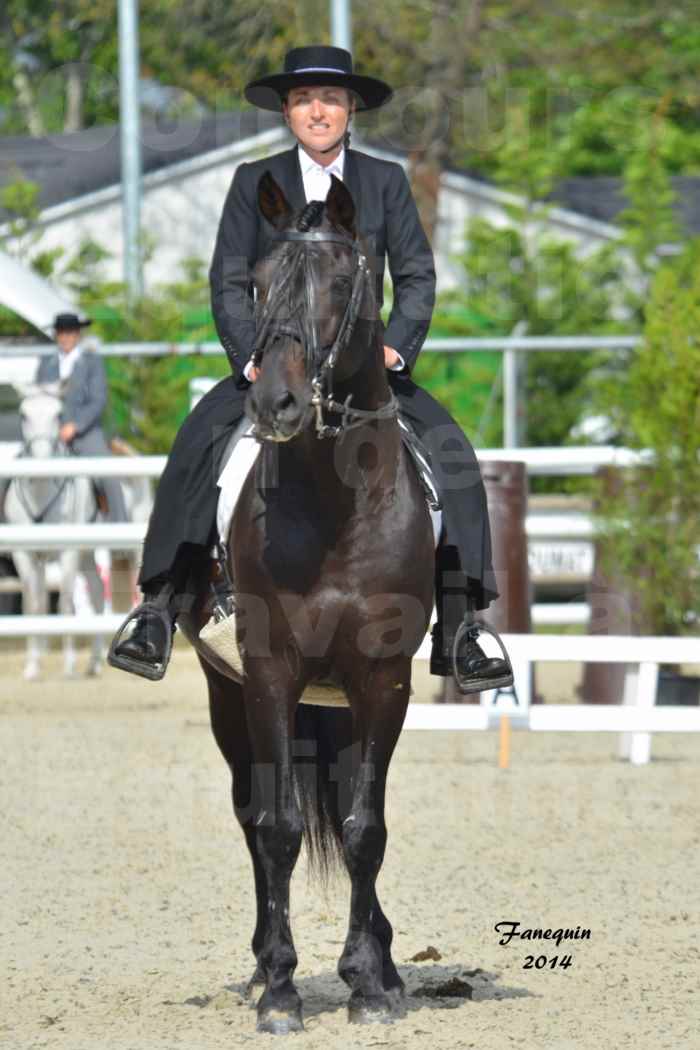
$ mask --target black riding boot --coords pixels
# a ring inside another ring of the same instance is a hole
[[[144,591],[144,600],[129,615],[117,632],[111,644],[107,659],[111,666],[154,680],[160,680],[164,676],[170,657],[177,613],[175,587],[170,578],[159,577],[149,582]]]
[[[480,588],[476,581],[471,582],[461,570],[457,548],[450,545],[441,545],[436,552],[436,573],[435,582],[437,619],[432,631],[432,648],[429,673],[444,677],[454,676],[458,687],[462,693],[480,692],[513,685],[512,669],[504,650],[504,658],[487,657],[476,641],[482,631],[493,632],[475,619],[474,614],[480,603],[476,593]]]
[[[159,680],[163,678],[170,658],[177,614],[192,601],[188,595],[190,578],[209,556],[207,549],[186,543],[179,548],[175,563],[169,572],[146,581],[143,585],[144,601],[130,613],[113,638],[107,658],[110,665],[152,680]]]

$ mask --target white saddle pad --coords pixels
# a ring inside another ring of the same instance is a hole
[[[239,428],[239,434],[217,482],[220,492],[217,509],[217,524],[218,534],[222,542],[226,542],[234,511],[244,483],[260,452],[261,445],[251,437],[254,423],[248,422]]]
[[[220,540],[225,543],[227,539],[234,511],[244,483],[260,452],[261,445],[252,438],[253,422],[246,422],[239,428],[239,432],[226,463],[217,482],[220,492],[217,509],[217,527]],[[429,508],[433,527],[435,547],[438,544],[442,527],[442,512]]]

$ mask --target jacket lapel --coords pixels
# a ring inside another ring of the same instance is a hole
[[[356,222],[357,228],[361,230],[363,217],[362,212],[362,190],[358,166],[355,151],[346,149],[344,165],[343,180],[351,194],[355,205],[356,213]]]
[[[290,204],[295,211],[302,209],[306,205],[306,200],[297,147],[296,146],[282,154],[283,163],[282,168],[282,187]]]

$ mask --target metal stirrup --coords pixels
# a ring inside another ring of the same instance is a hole
[[[155,599],[144,601],[127,615],[112,639],[106,660],[110,666],[133,673],[156,681],[163,678],[168,665],[172,650],[174,628],[172,616],[169,610],[169,604],[173,594],[172,586],[165,588]],[[145,613],[160,620],[165,630],[166,644],[162,661],[154,665],[127,655],[115,653],[122,641],[129,641],[122,637],[129,624]]]
[[[461,692],[484,692],[496,688],[506,688],[512,685],[514,680],[512,667],[510,659],[500,635],[489,625],[482,621],[469,621],[463,620],[457,630],[452,649],[452,662],[455,681]],[[490,682],[486,682],[475,688],[464,688],[468,679],[459,672],[458,661],[459,648],[463,639],[476,641],[481,633],[487,633],[495,639],[500,648],[507,668],[506,672]]]

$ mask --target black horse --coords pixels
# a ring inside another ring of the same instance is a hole
[[[230,573],[235,582],[237,628],[244,673],[241,681],[199,641],[198,632],[210,612],[207,574],[202,574],[193,611],[180,617],[180,625],[198,650],[208,682],[213,733],[233,775],[233,804],[252,857],[257,900],[257,920],[252,945],[257,965],[250,985],[265,984],[257,1008],[260,1031],[283,1033],[303,1028],[301,1002],[292,980],[297,961],[289,921],[289,882],[304,837],[312,856],[325,867],[336,857],[343,857],[352,882],[349,930],[338,971],[350,988],[349,1020],[387,1020],[400,1012],[404,986],[391,958],[392,929],[378,902],[375,887],[387,840],[384,812],[387,769],[404,720],[410,692],[412,658],[426,632],[433,603],[434,560],[432,527],[422,487],[401,440],[396,403],[386,379],[381,333],[369,263],[355,230],[353,201],[345,185],[334,177],[326,203],[314,202],[295,215],[269,172],[260,180],[258,202],[263,215],[277,229],[276,247],[256,268],[258,380],[250,387],[246,409],[262,447],[236,507],[229,537]],[[299,703],[309,683],[333,680],[347,697],[347,709]]]

